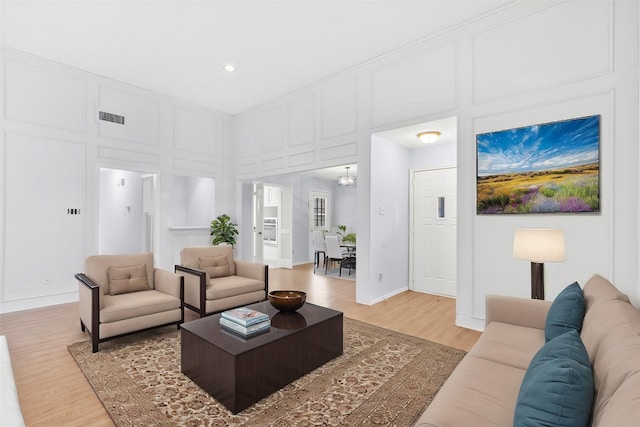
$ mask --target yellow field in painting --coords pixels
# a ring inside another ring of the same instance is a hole
[[[599,163],[585,165],[576,167],[532,172],[507,174],[478,177],[477,184],[477,212],[481,214],[504,213],[541,213],[564,212],[599,212]]]

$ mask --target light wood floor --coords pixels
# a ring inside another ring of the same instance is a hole
[[[23,415],[28,426],[113,426],[111,420],[67,350],[66,346],[89,338],[80,331],[77,302],[55,306],[0,315],[0,334],[6,335],[8,342]],[[355,282],[313,275],[312,264],[297,266],[294,270],[276,269],[270,271],[270,289],[294,289],[307,291],[307,302],[340,310],[347,317],[462,349],[467,351],[476,341],[481,333],[455,326],[455,300],[447,298],[412,292],[405,292],[373,306],[367,306],[355,303]],[[187,309],[185,315],[187,322],[197,317]]]

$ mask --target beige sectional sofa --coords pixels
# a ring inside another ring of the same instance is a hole
[[[0,415],[0,425],[4,426],[21,427],[25,425],[20,406],[18,394],[14,378],[10,354],[6,337],[0,334]]]
[[[466,427],[489,427],[535,425],[575,425],[575,419],[564,424],[559,416],[559,423],[524,423],[514,420],[515,411],[522,411],[520,389],[532,360],[545,344],[545,327],[551,302],[500,296],[488,296],[486,328],[478,341],[456,368],[417,422],[415,426]],[[579,337],[588,355],[587,364],[591,363],[593,398],[591,408],[583,412],[586,418],[586,425],[605,427],[640,426],[640,311],[630,303],[628,297],[617,290],[608,280],[595,274],[583,287],[584,313]],[[547,389],[552,380],[535,389],[535,404],[562,406],[561,398],[548,402]],[[530,371],[529,380],[539,371]]]
[[[184,297],[185,307],[197,312],[201,317],[225,310],[265,300],[268,294],[268,265],[234,259],[233,247],[228,245],[216,246],[185,247],[181,251],[181,264],[175,266],[175,272],[184,275],[185,285],[185,292]]]

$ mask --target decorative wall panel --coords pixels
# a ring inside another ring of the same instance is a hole
[[[117,149],[103,146],[98,148],[98,158],[105,159],[120,160],[129,163],[140,163],[152,165],[159,165],[159,154],[155,153],[146,153]]]
[[[5,148],[5,195],[4,254],[3,301],[8,301],[77,291],[77,284],[71,279],[83,266],[85,250],[84,234],[85,220],[85,144],[17,134],[7,133]],[[33,267],[37,259],[37,268]]]
[[[236,158],[243,158],[255,156],[257,151],[257,131],[256,133],[257,125],[256,113],[249,113],[235,118],[235,128]]]
[[[289,156],[289,166],[294,167],[308,165],[313,165],[315,158],[315,151],[310,151],[308,152],[300,153]]]
[[[457,74],[456,45],[450,44],[440,48],[423,52],[419,56],[409,58],[372,73],[372,102],[371,111],[372,127],[377,127],[442,111],[447,111],[455,109],[457,102],[456,78]]]
[[[81,79],[71,77],[39,67],[10,60],[6,60],[6,85],[5,114],[7,119],[22,121],[78,132],[84,133],[86,128],[86,82]]]
[[[98,110],[125,117],[124,125],[100,120],[98,123],[100,136],[129,141],[141,144],[158,145],[159,106],[157,102],[127,93],[102,85],[99,89],[99,101]]]
[[[261,111],[259,115],[260,119],[260,153],[268,153],[272,151],[278,150],[283,148],[287,137],[287,133],[285,129],[286,117],[285,118],[286,111],[285,107],[279,106]]]
[[[594,2],[566,2],[478,34],[474,38],[473,94],[475,103],[498,99],[538,89],[576,81],[611,71],[612,51],[612,30],[610,26],[613,2],[596,1]]]
[[[186,151],[214,155],[216,150],[216,146],[219,142],[217,137],[219,124],[216,118],[192,111],[176,108],[174,114],[174,148]]]
[[[322,138],[327,139],[352,133],[357,131],[357,81],[355,78],[336,82],[331,85],[324,87],[322,91]]]
[[[204,176],[211,176],[214,172],[216,166],[210,163],[203,162],[180,158],[173,158],[173,168],[176,170],[181,170],[191,172],[199,172],[204,174]]]
[[[357,142],[353,142],[329,147],[323,147],[321,150],[321,160],[324,161],[330,160],[341,159],[346,163],[347,163],[353,160],[349,156],[357,156]]]
[[[283,169],[284,165],[284,160],[281,156],[276,158],[263,160],[262,163],[262,170],[266,172],[270,172],[275,171],[281,169]]]
[[[315,98],[311,95],[299,98],[292,101],[289,106],[290,130],[290,145],[294,146],[312,143],[315,141],[316,122],[315,117]]]

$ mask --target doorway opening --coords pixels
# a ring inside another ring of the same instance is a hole
[[[293,192],[291,186],[259,182],[253,184],[253,228],[254,232],[253,247],[253,260],[257,262],[268,264],[270,268],[293,268],[292,221]]]
[[[156,239],[155,226],[156,198],[156,174],[143,173],[135,171],[105,168],[100,168],[98,254],[105,254],[154,252]]]
[[[398,167],[405,168],[409,176],[409,187],[406,191],[409,195],[409,204],[408,213],[410,220],[407,239],[409,249],[407,266],[408,272],[408,288],[416,291],[452,297],[457,297],[457,229],[456,218],[457,196],[457,117],[453,116],[377,133],[375,137],[394,143],[407,150],[407,160]],[[420,140],[417,135],[426,132],[440,135],[435,142],[426,143]]]

